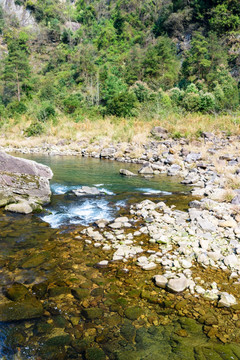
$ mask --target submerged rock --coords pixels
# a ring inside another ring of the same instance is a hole
[[[16,212],[26,214],[30,213],[35,210],[41,209],[41,205],[46,204],[50,202],[51,192],[49,182],[53,175],[53,174],[50,168],[46,166],[30,160],[14,157],[4,153],[5,152],[0,152],[0,206],[7,206],[4,208],[8,211]]]
[[[10,302],[3,304],[0,305],[0,321],[5,322],[6,322],[31,319],[35,318],[40,317],[42,316],[44,311],[41,302],[37,300],[34,298],[30,299],[28,299],[25,301],[21,300],[21,302]]]

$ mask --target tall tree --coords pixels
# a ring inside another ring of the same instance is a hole
[[[19,34],[9,33],[5,36],[7,42],[8,48],[8,55],[7,55],[4,63],[3,78],[4,85],[3,88],[3,98],[5,103],[7,103],[15,99],[16,99],[20,102],[23,94],[28,92],[29,88],[30,73],[29,57],[28,44],[27,46],[28,37],[25,32],[20,32]]]

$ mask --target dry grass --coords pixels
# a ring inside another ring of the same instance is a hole
[[[140,146],[145,143],[150,139],[150,132],[153,126],[161,126],[165,128],[174,136],[186,136],[192,139],[201,131],[213,132],[217,135],[221,131],[225,131],[229,134],[237,135],[240,134],[240,127],[236,117],[228,115],[224,116],[214,116],[194,114],[189,114],[182,116],[170,114],[170,115],[161,120],[153,120],[145,121],[142,119],[121,119],[109,118],[92,121],[86,119],[82,122],[76,123],[73,119],[66,117],[62,117],[55,121],[44,124],[45,131],[43,135],[29,138],[25,137],[25,131],[31,122],[23,117],[17,121],[11,120],[1,128],[2,135],[0,141],[0,145],[4,146],[8,145],[15,146],[38,146],[45,142],[55,144],[61,139],[66,139],[70,144],[76,141],[80,141],[85,140],[89,143],[100,143],[106,145],[112,143],[122,142],[127,143],[132,142]],[[202,150],[204,154],[204,158],[207,158],[206,147],[203,143]],[[200,151],[198,144],[195,151]],[[191,151],[193,147],[191,143]]]

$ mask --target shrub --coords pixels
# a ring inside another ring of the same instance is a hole
[[[106,105],[106,110],[107,114],[115,115],[121,117],[121,116],[125,117],[134,115],[134,111],[136,104],[136,97],[134,93],[126,91],[125,91],[115,95],[113,98],[109,99],[109,100]]]
[[[83,96],[80,94],[72,94],[63,100],[64,111],[69,114],[71,114],[73,113],[80,107]]]
[[[191,93],[186,93],[183,99],[183,100],[182,104],[184,108],[188,111],[199,111],[200,109],[201,100],[200,97],[199,93],[189,92]]]
[[[151,89],[149,88],[147,84],[141,81],[137,81],[130,89],[133,91],[136,96],[137,100],[141,103],[146,102],[144,101],[150,100],[153,93]]]
[[[177,106],[181,105],[182,100],[184,96],[184,91],[180,90],[179,88],[175,87],[176,88],[172,88],[169,92],[170,99],[172,100],[173,104],[177,105]]]
[[[204,91],[200,91],[200,110],[203,112],[209,112],[214,110],[216,106],[215,96],[211,93],[207,92],[207,93],[202,92]]]
[[[8,104],[7,109],[6,109],[9,114],[9,115],[16,114],[24,114],[27,110],[27,108],[25,104],[21,101],[20,102],[18,101],[12,101],[12,102]]]
[[[32,122],[29,127],[25,130],[25,135],[28,137],[34,136],[38,136],[44,133],[44,128],[42,124],[40,122],[36,121],[34,122]]]
[[[43,122],[51,118],[55,117],[56,113],[55,108],[50,104],[46,104],[41,108],[37,114],[37,119],[42,122]]]

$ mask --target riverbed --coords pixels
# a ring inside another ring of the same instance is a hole
[[[3,359],[115,359],[119,360],[130,359],[138,360],[147,358],[159,360],[176,359],[196,360],[205,359],[240,359],[240,348],[236,343],[225,344],[224,337],[209,336],[209,327],[217,331],[222,322],[231,323],[232,310],[225,309],[225,315],[210,307],[206,311],[205,304],[188,294],[169,294],[164,290],[156,288],[152,280],[155,271],[144,272],[137,266],[134,257],[126,263],[110,261],[107,267],[97,265],[104,259],[111,260],[113,249],[106,251],[90,242],[84,231],[90,224],[94,228],[97,221],[103,219],[110,221],[129,212],[130,205],[149,199],[156,203],[161,201],[180,210],[186,210],[188,202],[193,199],[189,192],[190,188],[180,184],[180,179],[163,175],[151,177],[138,176],[129,178],[120,175],[119,170],[124,165],[113,161],[73,157],[32,156],[31,159],[44,163],[52,168],[54,175],[51,186],[53,194],[52,203],[40,214],[22,216],[2,212],[0,217],[1,237],[0,277],[2,291],[0,300],[4,302],[7,296],[15,296],[20,304],[33,304],[37,301],[38,306],[43,308],[35,318],[28,318],[28,312],[22,320],[1,323],[1,337],[0,353]],[[105,196],[77,198],[70,191],[84,185],[94,186],[105,191]],[[143,233],[138,239],[145,251],[157,251],[157,245],[149,246],[146,237]],[[128,235],[137,231],[143,226],[140,219],[134,219],[132,227],[127,230]],[[137,174],[140,165],[124,164],[125,168]],[[194,314],[202,315],[203,321],[199,322]],[[20,307],[20,312],[27,308]]]

